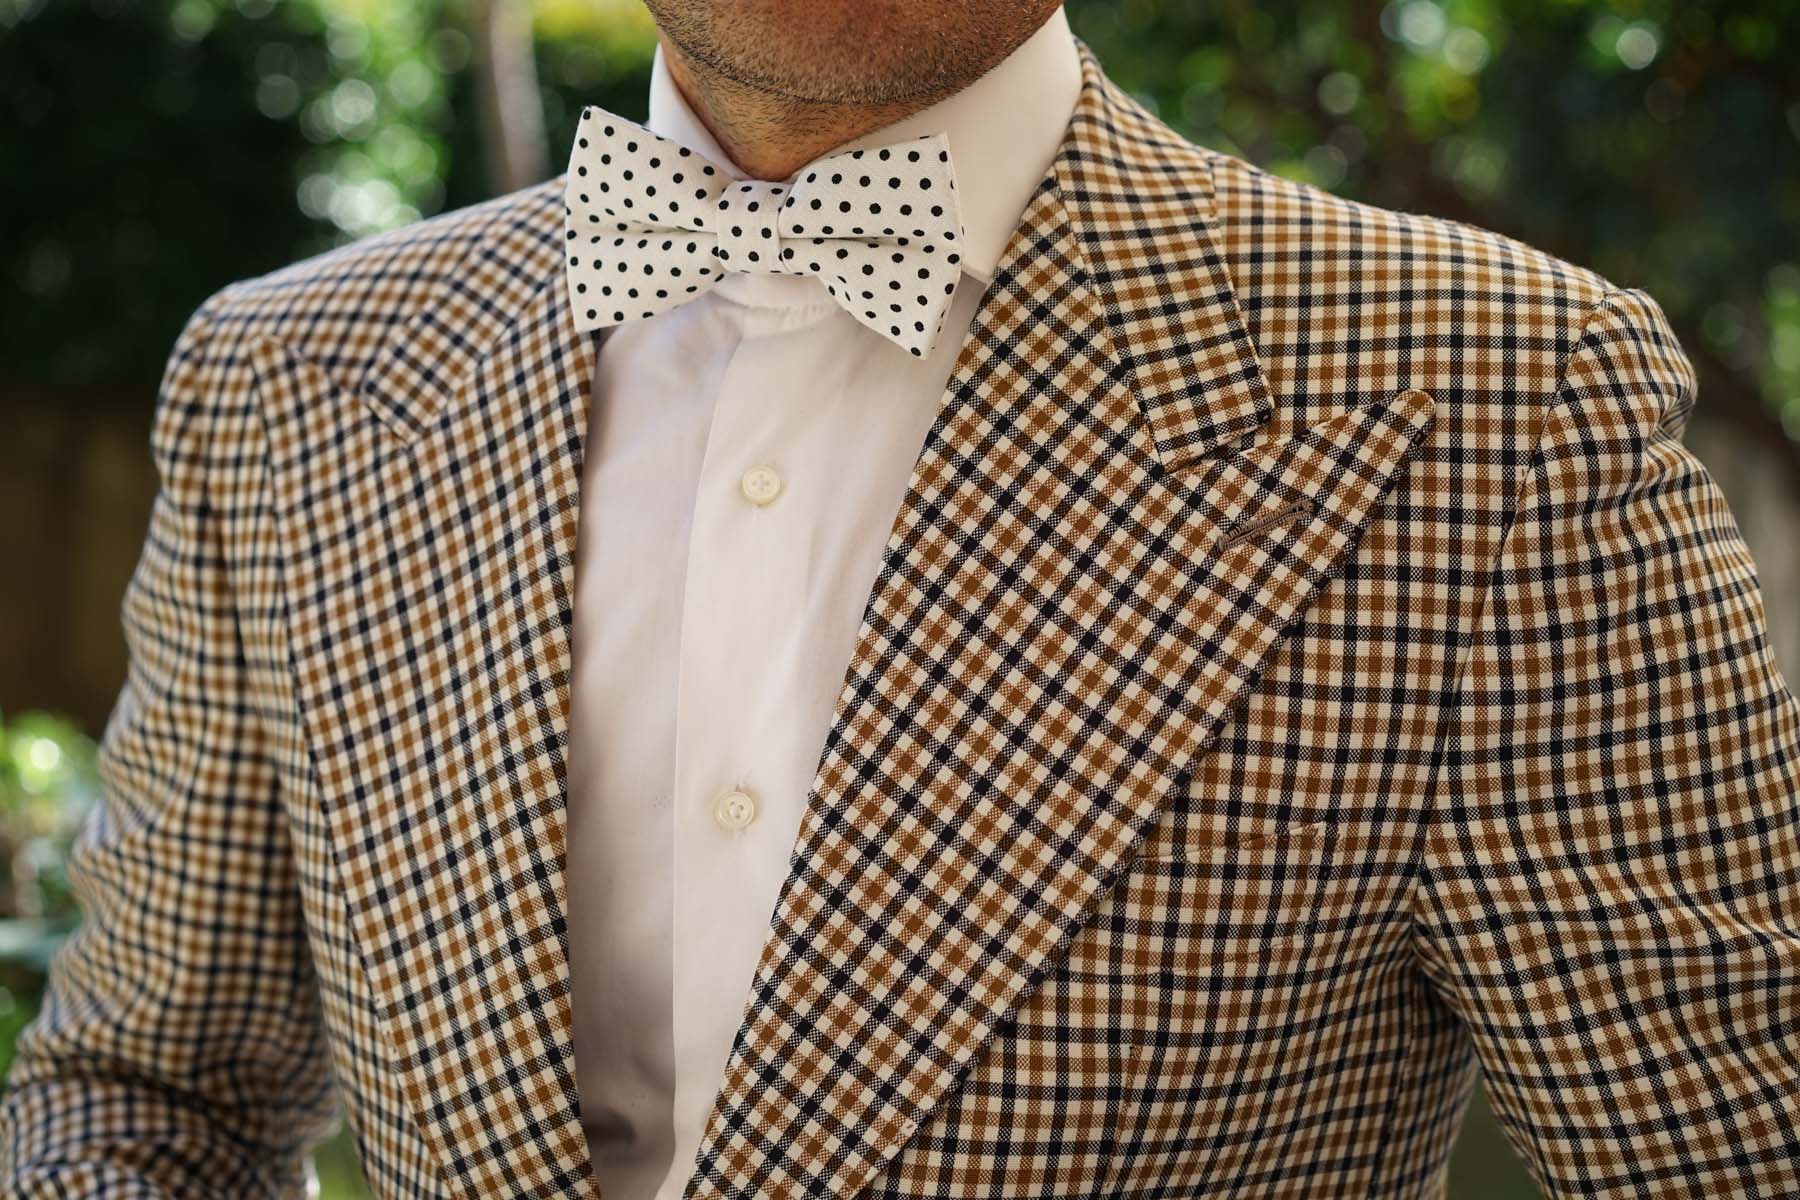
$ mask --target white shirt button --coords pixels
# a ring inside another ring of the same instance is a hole
[[[741,477],[740,486],[745,497],[758,506],[763,506],[773,501],[781,491],[782,481],[780,476],[773,467],[762,463],[746,470]]]
[[[746,791],[732,790],[721,796],[715,805],[714,814],[716,822],[725,830],[738,831],[744,829],[756,818],[756,802]]]

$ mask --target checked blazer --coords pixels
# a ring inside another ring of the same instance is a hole
[[[1551,1196],[1770,1197],[1800,1194],[1800,707],[1770,655],[1756,569],[1719,489],[1683,441],[1696,375],[1653,298],[1479,227],[1352,202],[1183,141],[1113,85],[1082,46],[1084,87],[1064,144],[1018,224],[957,361],[893,522],[754,977],[740,981],[745,1013],[685,1195],[697,1198],[1429,1197],[1442,1194],[1447,1156],[1478,1071],[1513,1146]],[[8,1196],[301,1196],[305,1153],[341,1108],[382,1197],[594,1197],[571,1059],[564,816],[573,548],[596,334],[576,333],[564,284],[560,178],[227,286],[192,315],[163,378],[151,444],[162,483],[123,609],[131,669],[101,742],[105,796],[71,867],[87,920],[54,961],[46,1007],[22,1036],[0,1112],[0,1176]]]

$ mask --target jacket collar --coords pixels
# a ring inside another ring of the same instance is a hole
[[[1274,405],[1221,254],[1209,153],[1184,144],[1109,83],[1082,45],[1083,88],[1064,143],[1006,245],[903,498],[849,667],[688,1196],[855,1196],[908,1143],[1067,940],[1293,619],[1342,555],[1429,419],[1430,399],[1413,392],[1263,448],[1241,445],[1268,422]],[[597,336],[574,331],[562,282],[560,180],[495,204],[489,237],[355,382],[268,339],[253,354],[267,429],[276,522],[286,555],[295,682],[348,923],[406,1100],[449,1188],[464,1195],[595,1196],[573,1076],[565,900],[565,756],[578,491]],[[1255,550],[1224,536],[1274,506],[1304,502],[1317,514]]]

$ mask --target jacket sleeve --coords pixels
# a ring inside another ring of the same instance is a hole
[[[9,1197],[243,1197],[305,1195],[306,1153],[336,1115],[292,858],[277,792],[271,747],[263,738],[227,572],[234,512],[215,489],[225,470],[241,481],[257,470],[236,430],[254,428],[255,413],[221,402],[202,365],[210,301],[188,321],[164,373],[152,425],[151,446],[159,481],[142,550],[120,606],[129,666],[97,748],[101,796],[72,853],[68,870],[83,922],[52,959],[43,1009],[20,1035],[0,1106],[0,1194]]]
[[[1772,657],[1755,565],[1716,482],[1680,439],[1694,404],[1695,374],[1654,299],[1639,289],[1621,289],[1598,301],[1572,349],[1485,586],[1485,600],[1451,702],[1415,889],[1415,950],[1426,977],[1470,1031],[1498,1122],[1548,1196],[1662,1197],[1800,1196],[1800,707]]]

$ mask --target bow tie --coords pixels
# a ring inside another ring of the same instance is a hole
[[[566,178],[565,227],[568,253],[567,276],[578,328],[588,330],[666,311],[713,287],[726,272],[813,275],[852,318],[918,356],[930,353],[961,272],[962,231],[946,136],[940,133],[882,147],[840,152],[813,161],[785,183],[732,179],[705,156],[591,105],[582,114]]]

